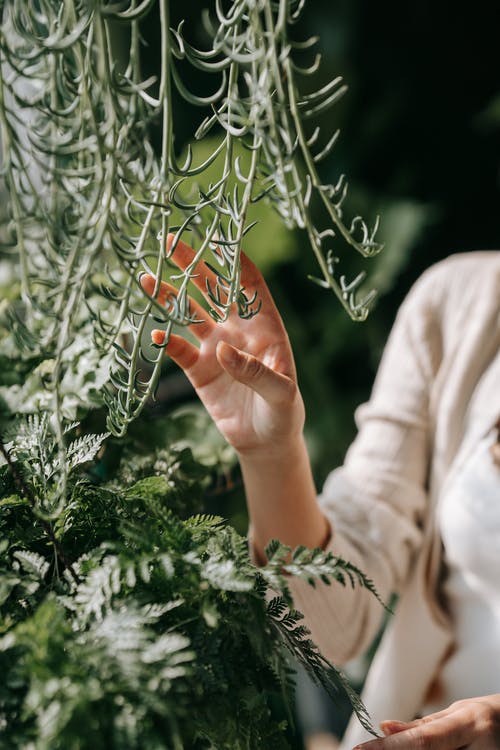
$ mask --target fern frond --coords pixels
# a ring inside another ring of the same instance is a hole
[[[17,550],[14,554],[14,558],[19,562],[23,571],[38,579],[39,581],[43,581],[50,567],[50,565],[44,557],[39,554],[29,550]]]
[[[387,611],[391,611],[387,604],[383,602],[372,580],[355,565],[320,548],[310,549],[299,545],[292,553],[291,548],[273,539],[266,548],[267,565],[262,567],[260,571],[270,587],[275,590],[280,590],[290,596],[287,580],[287,575],[304,579],[314,587],[319,579],[328,586],[334,581],[346,586],[346,578],[352,587],[358,585],[368,590],[382,605]]]
[[[86,434],[70,442],[67,448],[66,455],[66,460],[69,471],[81,464],[93,460],[101,448],[104,442],[111,433],[108,432],[99,434]]]
[[[323,656],[310,638],[310,631],[301,622],[304,616],[296,610],[283,609],[284,600],[272,603],[268,613],[278,631],[286,649],[303,666],[310,677],[316,684],[321,685],[334,702],[338,697],[338,693],[342,692],[346,694],[361,725],[374,736],[378,736],[374,730],[368,713],[360,698],[350,685],[346,677]]]
[[[75,605],[79,617],[83,623],[93,620],[102,621],[111,608],[115,597],[120,594],[122,586],[120,561],[117,556],[107,555],[103,559],[100,565],[92,569],[79,585],[74,597]]]
[[[226,520],[221,516],[210,514],[195,514],[186,519],[185,526],[195,533],[199,531],[204,532],[219,528],[225,524]]]

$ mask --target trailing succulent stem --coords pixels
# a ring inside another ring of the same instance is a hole
[[[314,39],[299,43],[290,34],[304,3],[293,0],[218,0],[205,20],[211,46],[200,50],[187,40],[184,27],[170,28],[168,0],[92,3],[6,0],[0,42],[2,81],[0,85],[0,119],[5,180],[10,198],[9,237],[18,257],[24,307],[21,316],[24,340],[52,353],[54,367],[50,383],[55,413],[54,432],[63,453],[61,397],[57,386],[64,374],[64,356],[87,309],[93,316],[95,345],[100,352],[115,350],[115,360],[107,393],[109,431],[120,437],[156,391],[165,346],[174,327],[190,325],[188,294],[196,263],[202,258],[211,263],[218,281],[209,292],[213,317],[223,322],[234,303],[242,317],[256,314],[260,301],[247,298],[240,279],[240,252],[246,234],[252,227],[247,218],[250,205],[264,198],[274,206],[287,226],[304,228],[322,273],[318,285],[332,289],[353,319],[364,319],[373,294],[358,297],[364,274],[349,282],[337,271],[333,237],[368,257],[381,250],[374,233],[359,216],[346,225],[341,211],[348,187],[343,174],[335,185],[322,183],[316,166],[334,148],[338,131],[321,148],[319,127],[310,132],[309,121],[337,102],[347,88],[338,77],[314,93],[301,94],[298,80],[318,70],[319,56],[309,68],[300,67],[294,58],[312,46]],[[174,147],[173,89],[191,104],[210,111],[196,130],[195,139],[217,138],[217,146],[201,164],[195,164],[191,147],[180,163]],[[158,79],[142,79],[140,20],[158,6],[161,43]],[[152,272],[159,281],[170,273],[180,293],[165,307],[144,295],[137,281],[141,271]],[[172,274],[166,251],[167,234],[175,235],[170,254],[184,237],[197,253],[190,267]],[[187,64],[214,80],[213,92],[203,96],[190,91],[182,78]],[[152,314],[166,332],[164,344],[156,351],[147,344],[147,322]],[[150,141],[150,124],[161,121],[161,147],[157,155]],[[124,64],[117,61],[114,48],[117,37],[129,46]],[[240,143],[252,154],[245,174],[235,147]],[[204,173],[218,169],[218,178],[204,185]],[[61,493],[67,478],[61,473]]]

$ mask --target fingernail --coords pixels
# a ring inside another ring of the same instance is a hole
[[[384,720],[380,722],[380,726],[381,728],[386,727],[403,727],[407,726],[407,722],[400,721],[398,720]]]
[[[159,346],[160,346],[164,343],[165,339],[165,331],[159,330],[160,329],[155,329],[151,331],[151,339],[153,344]]]
[[[404,730],[408,727],[408,723],[397,720],[383,720],[379,725],[381,730],[385,736],[396,734]]]

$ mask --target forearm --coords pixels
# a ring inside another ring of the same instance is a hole
[[[305,442],[301,434],[288,445],[282,445],[239,456],[245,487],[255,551],[261,561],[265,561],[265,549],[270,540],[274,538],[293,548],[302,545],[313,548],[326,545],[331,533],[329,523],[323,514],[317,502],[316,492]]]
[[[271,539],[276,538],[293,548],[302,544],[310,548],[326,547],[332,534],[331,528],[318,503],[309,461],[303,438],[301,437],[284,450],[269,448],[265,454],[240,457],[250,517],[252,550],[255,561],[262,564],[266,562],[265,549]],[[328,586],[319,581],[313,589],[306,580],[290,577],[289,584],[295,605],[305,616],[304,624],[311,630],[312,638],[326,657],[337,663],[343,663],[359,650],[364,627],[375,620],[379,622],[381,607],[374,597],[369,597],[358,587],[334,585]],[[363,563],[358,554],[345,539],[338,539],[335,535],[336,552],[361,568]],[[337,635],[332,639],[332,630]]]

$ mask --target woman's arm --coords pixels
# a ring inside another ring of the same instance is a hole
[[[312,548],[326,546],[332,535],[331,527],[318,504],[307,451],[302,435],[296,441],[278,446],[273,450],[266,451],[265,455],[254,454],[239,456],[245,486],[247,501],[252,528],[252,541],[255,555],[262,563],[265,559],[264,549],[271,539],[278,539],[293,548],[302,545]]]
[[[331,475],[318,504],[303,438],[304,408],[297,384],[295,368],[286,330],[259,270],[242,255],[242,283],[249,298],[256,292],[262,307],[258,315],[248,320],[239,318],[235,309],[224,324],[215,323],[199,305],[191,300],[192,313],[201,321],[189,327],[199,342],[197,346],[173,334],[165,351],[185,372],[220,431],[238,453],[244,477],[255,558],[263,562],[266,544],[274,537],[289,545],[321,546],[355,564],[371,577],[384,600],[404,580],[421,537],[421,522],[427,503],[426,481],[429,455],[428,397],[434,362],[434,342],[425,331],[434,318],[428,312],[442,293],[433,283],[420,284],[403,305],[386,350],[372,398],[362,414],[359,434],[348,454],[345,465]],[[375,598],[364,589],[318,584],[314,590],[305,581],[289,580],[296,606],[304,613],[313,638],[329,659],[341,664],[366,648],[378,630],[383,610]],[[171,259],[182,269],[190,268],[194,282],[206,296],[208,283],[213,289],[217,277],[203,261],[191,268],[194,251],[182,242],[178,244]],[[152,276],[142,276],[141,285],[151,295],[156,283]],[[176,291],[163,281],[158,298],[164,301]],[[165,334],[154,330],[153,340],[162,344]]]

